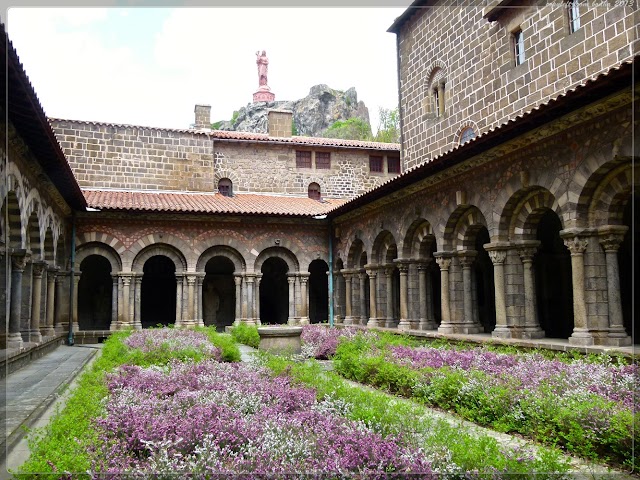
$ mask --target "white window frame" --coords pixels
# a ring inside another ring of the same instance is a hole
[[[580,26],[580,21],[579,2],[575,0],[568,2],[567,9],[568,9],[569,27],[570,33],[573,33],[580,29],[581,25]]]
[[[522,29],[517,29],[512,33],[513,39],[514,49],[515,65],[517,66],[523,64],[525,60],[524,35],[523,34]]]

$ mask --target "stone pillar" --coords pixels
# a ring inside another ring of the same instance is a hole
[[[196,324],[199,326],[204,326],[203,304],[203,284],[205,276],[205,273],[198,273],[196,276]]]
[[[309,321],[308,302],[308,291],[307,286],[310,275],[309,273],[301,273],[299,277],[300,281],[301,308],[299,324],[302,325],[308,325],[310,320]]]
[[[255,274],[246,274],[245,277],[246,301],[247,315],[246,319],[246,323],[253,325],[255,322],[254,304],[253,300],[254,296],[254,288]],[[290,299],[291,302],[291,296]]]
[[[123,302],[122,315],[122,325],[125,327],[129,327],[133,325],[132,318],[131,320],[129,315],[130,311],[130,294],[131,274],[121,274],[122,288],[122,298]]]
[[[263,274],[259,273],[260,274],[256,274],[255,287],[254,306],[255,321],[256,325],[261,326],[260,303],[260,290],[261,282]]]
[[[533,264],[533,258],[541,242],[533,241],[519,247],[518,252],[523,265],[524,300],[525,314],[525,323],[522,337],[527,339],[544,338],[544,331],[540,328],[537,312],[536,288],[535,283],[535,274]]]
[[[366,271],[362,270],[359,273],[359,294],[360,314],[359,325],[366,325],[368,320],[367,315],[366,289],[367,276]]]
[[[624,226],[609,226],[599,230],[600,238],[599,240],[605,252],[607,275],[607,284],[609,331],[607,338],[607,344],[614,346],[627,346],[631,345],[631,338],[626,332],[624,327],[620,289],[619,267],[617,254],[619,247],[623,240],[628,227]]]
[[[81,271],[74,271],[73,280],[74,284],[74,288],[73,301],[71,308],[72,308],[72,327],[74,332],[79,332],[78,315],[78,293],[79,289],[78,289],[80,277],[81,275]]]
[[[185,276],[187,284],[187,317],[183,324],[186,325],[193,326],[197,324],[195,316],[195,298],[196,300],[195,290],[196,278],[194,274],[188,274]]]
[[[588,245],[588,241],[586,238],[573,235],[563,240],[570,252],[571,256],[573,296],[574,324],[574,330],[568,342],[573,345],[582,345],[584,346],[593,345],[594,341],[593,337],[588,328],[585,303],[584,254]]]
[[[55,312],[55,322],[54,327],[56,334],[60,334],[64,333],[68,326],[68,310],[65,308],[69,306],[65,302],[65,278],[69,276],[69,272],[60,272],[56,275]]]
[[[47,269],[47,274],[46,278],[47,284],[45,317],[45,324],[41,329],[41,335],[47,337],[51,337],[55,335],[54,325],[55,299],[55,279],[57,268],[52,267]]]
[[[183,274],[176,273],[176,315],[175,326],[182,326],[183,314],[183,286],[184,278]]]
[[[27,261],[29,257],[26,250],[15,250],[11,255],[11,286],[8,336],[7,337],[7,349],[17,349],[22,348],[23,342],[20,330],[20,321],[22,302],[22,277]]]
[[[398,330],[407,330],[411,328],[411,325],[408,316],[408,276],[409,264],[405,262],[398,262],[398,268],[400,272],[400,320],[398,326]]]
[[[142,330],[141,315],[141,296],[142,275],[136,275],[133,277],[134,283],[134,312],[133,325],[135,330]]]
[[[419,323],[418,328],[421,330],[431,330],[437,327],[434,316],[431,294],[431,287],[428,274],[429,270],[429,264],[432,258],[428,258],[427,261],[423,262],[417,264],[418,274],[419,296]]]
[[[344,269],[340,271],[343,275],[345,283],[345,317],[343,321],[344,325],[353,325],[352,306],[352,272]]]
[[[242,277],[239,273],[234,275],[235,293],[235,314],[234,325],[240,323],[242,316]]]
[[[287,274],[288,288],[288,298],[289,306],[288,319],[287,324],[292,325],[296,325],[295,315],[296,317],[295,300],[295,274]]]
[[[474,313],[472,274],[471,269],[476,256],[477,252],[473,250],[466,250],[458,253],[459,260],[462,266],[463,274],[463,287],[464,319],[461,331],[455,333],[478,333],[479,330],[475,322]]]
[[[512,338],[512,332],[507,323],[505,288],[505,280],[504,265],[508,252],[504,249],[494,249],[487,244],[483,245],[487,251],[493,265],[494,271],[495,304],[496,314],[496,324],[491,336],[498,338]]]
[[[43,273],[46,266],[45,262],[32,262],[33,288],[32,286],[31,318],[29,336],[29,342],[42,342],[42,335],[40,331],[41,325],[41,305],[42,293]]]
[[[438,332],[446,334],[454,333],[453,325],[451,324],[450,307],[449,284],[449,269],[451,265],[451,258],[444,252],[436,252],[434,256],[436,257],[436,262],[440,268],[441,276],[441,324],[438,329]]]
[[[119,329],[119,323],[120,321],[118,313],[119,304],[118,299],[119,292],[118,285],[119,283],[117,275],[111,275],[112,279],[112,317],[110,325],[110,330],[114,331]]]
[[[389,328],[393,328],[397,325],[393,314],[393,308],[394,304],[393,299],[394,294],[393,289],[393,274],[395,267],[392,265],[387,265],[384,271],[386,282],[386,310],[385,327]]]
[[[377,308],[377,269],[373,266],[368,266],[366,271],[369,277],[369,290],[370,294],[369,303],[369,307],[370,315],[367,324],[368,327],[376,327],[380,326],[379,323]]]

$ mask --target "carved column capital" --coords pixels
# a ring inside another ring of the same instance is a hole
[[[582,255],[586,250],[588,245],[588,241],[585,237],[573,236],[575,237],[565,238],[564,240],[565,246],[569,249],[571,256]]]
[[[425,261],[423,260],[419,262],[416,264],[418,271],[422,272],[423,271],[428,271],[430,266],[430,263],[432,259],[430,256],[429,261]]]
[[[253,284],[255,280],[255,274],[251,273],[247,273],[244,277],[247,284]],[[292,278],[289,276],[292,274],[288,274],[288,278]]]
[[[624,239],[624,236],[628,230],[628,226],[618,225],[608,225],[598,229],[599,241],[606,253],[607,252],[611,252],[615,253]]]
[[[406,259],[397,259],[394,261],[396,266],[400,272],[401,275],[406,275],[408,272],[411,262],[410,260]]]
[[[22,272],[26,268],[26,264],[30,257],[30,255],[25,249],[16,250],[12,251],[11,256],[12,267],[14,271],[18,271]]]
[[[473,250],[463,250],[459,251],[457,255],[461,264],[463,268],[470,268],[474,262],[477,255],[477,251]]]
[[[500,265],[504,264],[505,261],[507,256],[507,251],[505,250],[492,250],[487,252],[494,266],[495,265]]]
[[[47,263],[43,261],[37,261],[32,263],[33,273],[34,277],[42,277],[43,274],[47,266]]]
[[[235,286],[240,286],[242,282],[242,276],[240,275],[234,275],[234,282]]]
[[[451,265],[451,260],[453,260],[449,257],[436,257],[436,262],[441,270],[445,270],[445,271],[449,269]]]
[[[295,274],[288,274],[287,277],[287,281],[289,285],[293,285],[295,282],[296,278]],[[253,282],[253,279],[250,281]]]

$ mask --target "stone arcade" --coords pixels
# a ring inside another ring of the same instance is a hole
[[[123,327],[143,328],[157,324],[226,326],[238,321],[299,324],[327,321],[331,305],[336,323],[525,340],[547,338],[574,345],[623,347],[632,344],[632,271],[634,185],[638,184],[632,140],[634,103],[638,100],[632,75],[638,65],[633,43],[639,32],[631,7],[593,7],[580,3],[578,22],[563,7],[549,4],[506,9],[506,1],[491,7],[456,7],[457,16],[437,2],[416,1],[389,29],[397,35],[402,145],[290,136],[290,114],[278,110],[271,113],[269,134],[211,131],[208,106],[196,106],[196,129],[176,130],[72,120],[46,119],[11,44],[7,50],[9,67],[8,144],[1,143],[8,182],[2,189],[4,257],[10,266],[4,278],[7,306],[2,348],[33,346],[66,331],[71,318],[78,341],[95,341]],[[76,229],[74,263],[70,263],[72,223]],[[77,293],[69,304],[71,277]]]

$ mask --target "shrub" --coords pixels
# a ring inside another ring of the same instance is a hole
[[[254,348],[258,348],[260,342],[260,338],[258,333],[257,326],[252,325],[248,325],[244,323],[239,323],[232,328],[231,333],[232,337],[239,343],[250,346]]]

